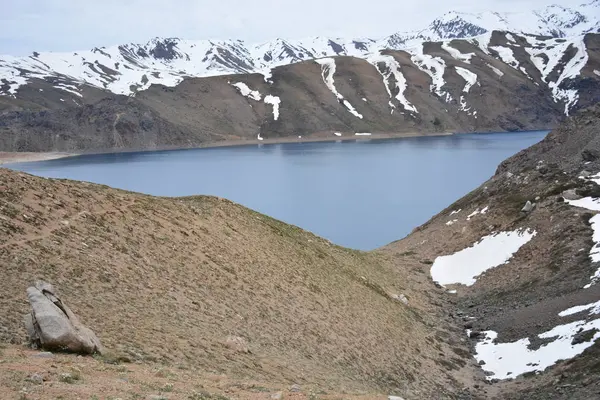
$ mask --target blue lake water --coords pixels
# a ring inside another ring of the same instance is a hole
[[[370,250],[401,238],[444,208],[488,179],[502,160],[541,140],[548,131],[513,133],[462,134],[450,136],[340,142],[297,143],[149,152],[88,155],[41,162],[12,164],[7,167],[41,176],[75,179],[105,184],[114,187],[161,196],[180,196],[204,194],[224,197],[276,218],[296,225],[329,239],[337,244],[357,249]]]

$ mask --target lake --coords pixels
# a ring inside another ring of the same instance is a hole
[[[346,142],[293,143],[165,151],[87,155],[48,161],[7,165],[7,167],[41,176],[73,179],[99,183],[119,188],[161,196],[183,196],[201,194],[221,196],[276,218],[301,227],[341,245],[357,249],[370,250],[406,236],[410,231],[491,177],[501,161],[544,138],[548,131],[513,133],[462,134],[449,136],[408,138],[388,140],[361,140]]]

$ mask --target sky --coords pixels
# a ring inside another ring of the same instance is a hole
[[[278,37],[296,39],[313,36],[360,37],[380,38],[396,32],[424,28],[434,19],[449,11],[479,12],[489,10],[505,12],[536,9],[550,4],[577,5],[585,0],[382,0],[152,0],[0,0],[0,54],[27,55],[34,51],[71,51],[132,42],[143,43],[154,37],[177,37],[189,39],[241,39],[251,43],[264,42]]]

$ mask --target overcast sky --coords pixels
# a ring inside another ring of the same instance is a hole
[[[0,0],[0,54],[25,55],[35,51],[69,51],[132,42],[144,42],[153,37],[178,37],[190,39],[241,39],[252,42],[263,42],[277,37],[300,38],[311,36],[382,37],[397,32],[425,27],[433,19],[450,10],[476,12],[488,10],[501,11],[516,11],[534,9],[552,3],[574,6],[586,0],[386,0]]]

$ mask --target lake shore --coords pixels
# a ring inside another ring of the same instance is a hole
[[[350,141],[381,140],[415,137],[434,136],[448,136],[456,133],[446,132],[427,134],[412,132],[410,133],[374,133],[370,135],[356,135],[344,134],[341,136],[336,136],[331,133],[326,134],[319,133],[304,137],[264,138],[263,140],[253,139],[233,139],[196,145],[188,147],[176,146],[165,146],[149,149],[145,148],[135,149],[118,149],[96,150],[88,152],[82,151],[70,153],[71,152],[0,152],[0,165],[15,163],[21,163],[43,161],[82,155],[116,153],[144,152],[174,150],[243,146],[264,144],[305,143],[321,142]]]
[[[80,154],[75,153],[61,152],[0,152],[0,165],[12,163],[34,162],[39,161],[45,161],[49,160],[62,158],[75,156]]]

